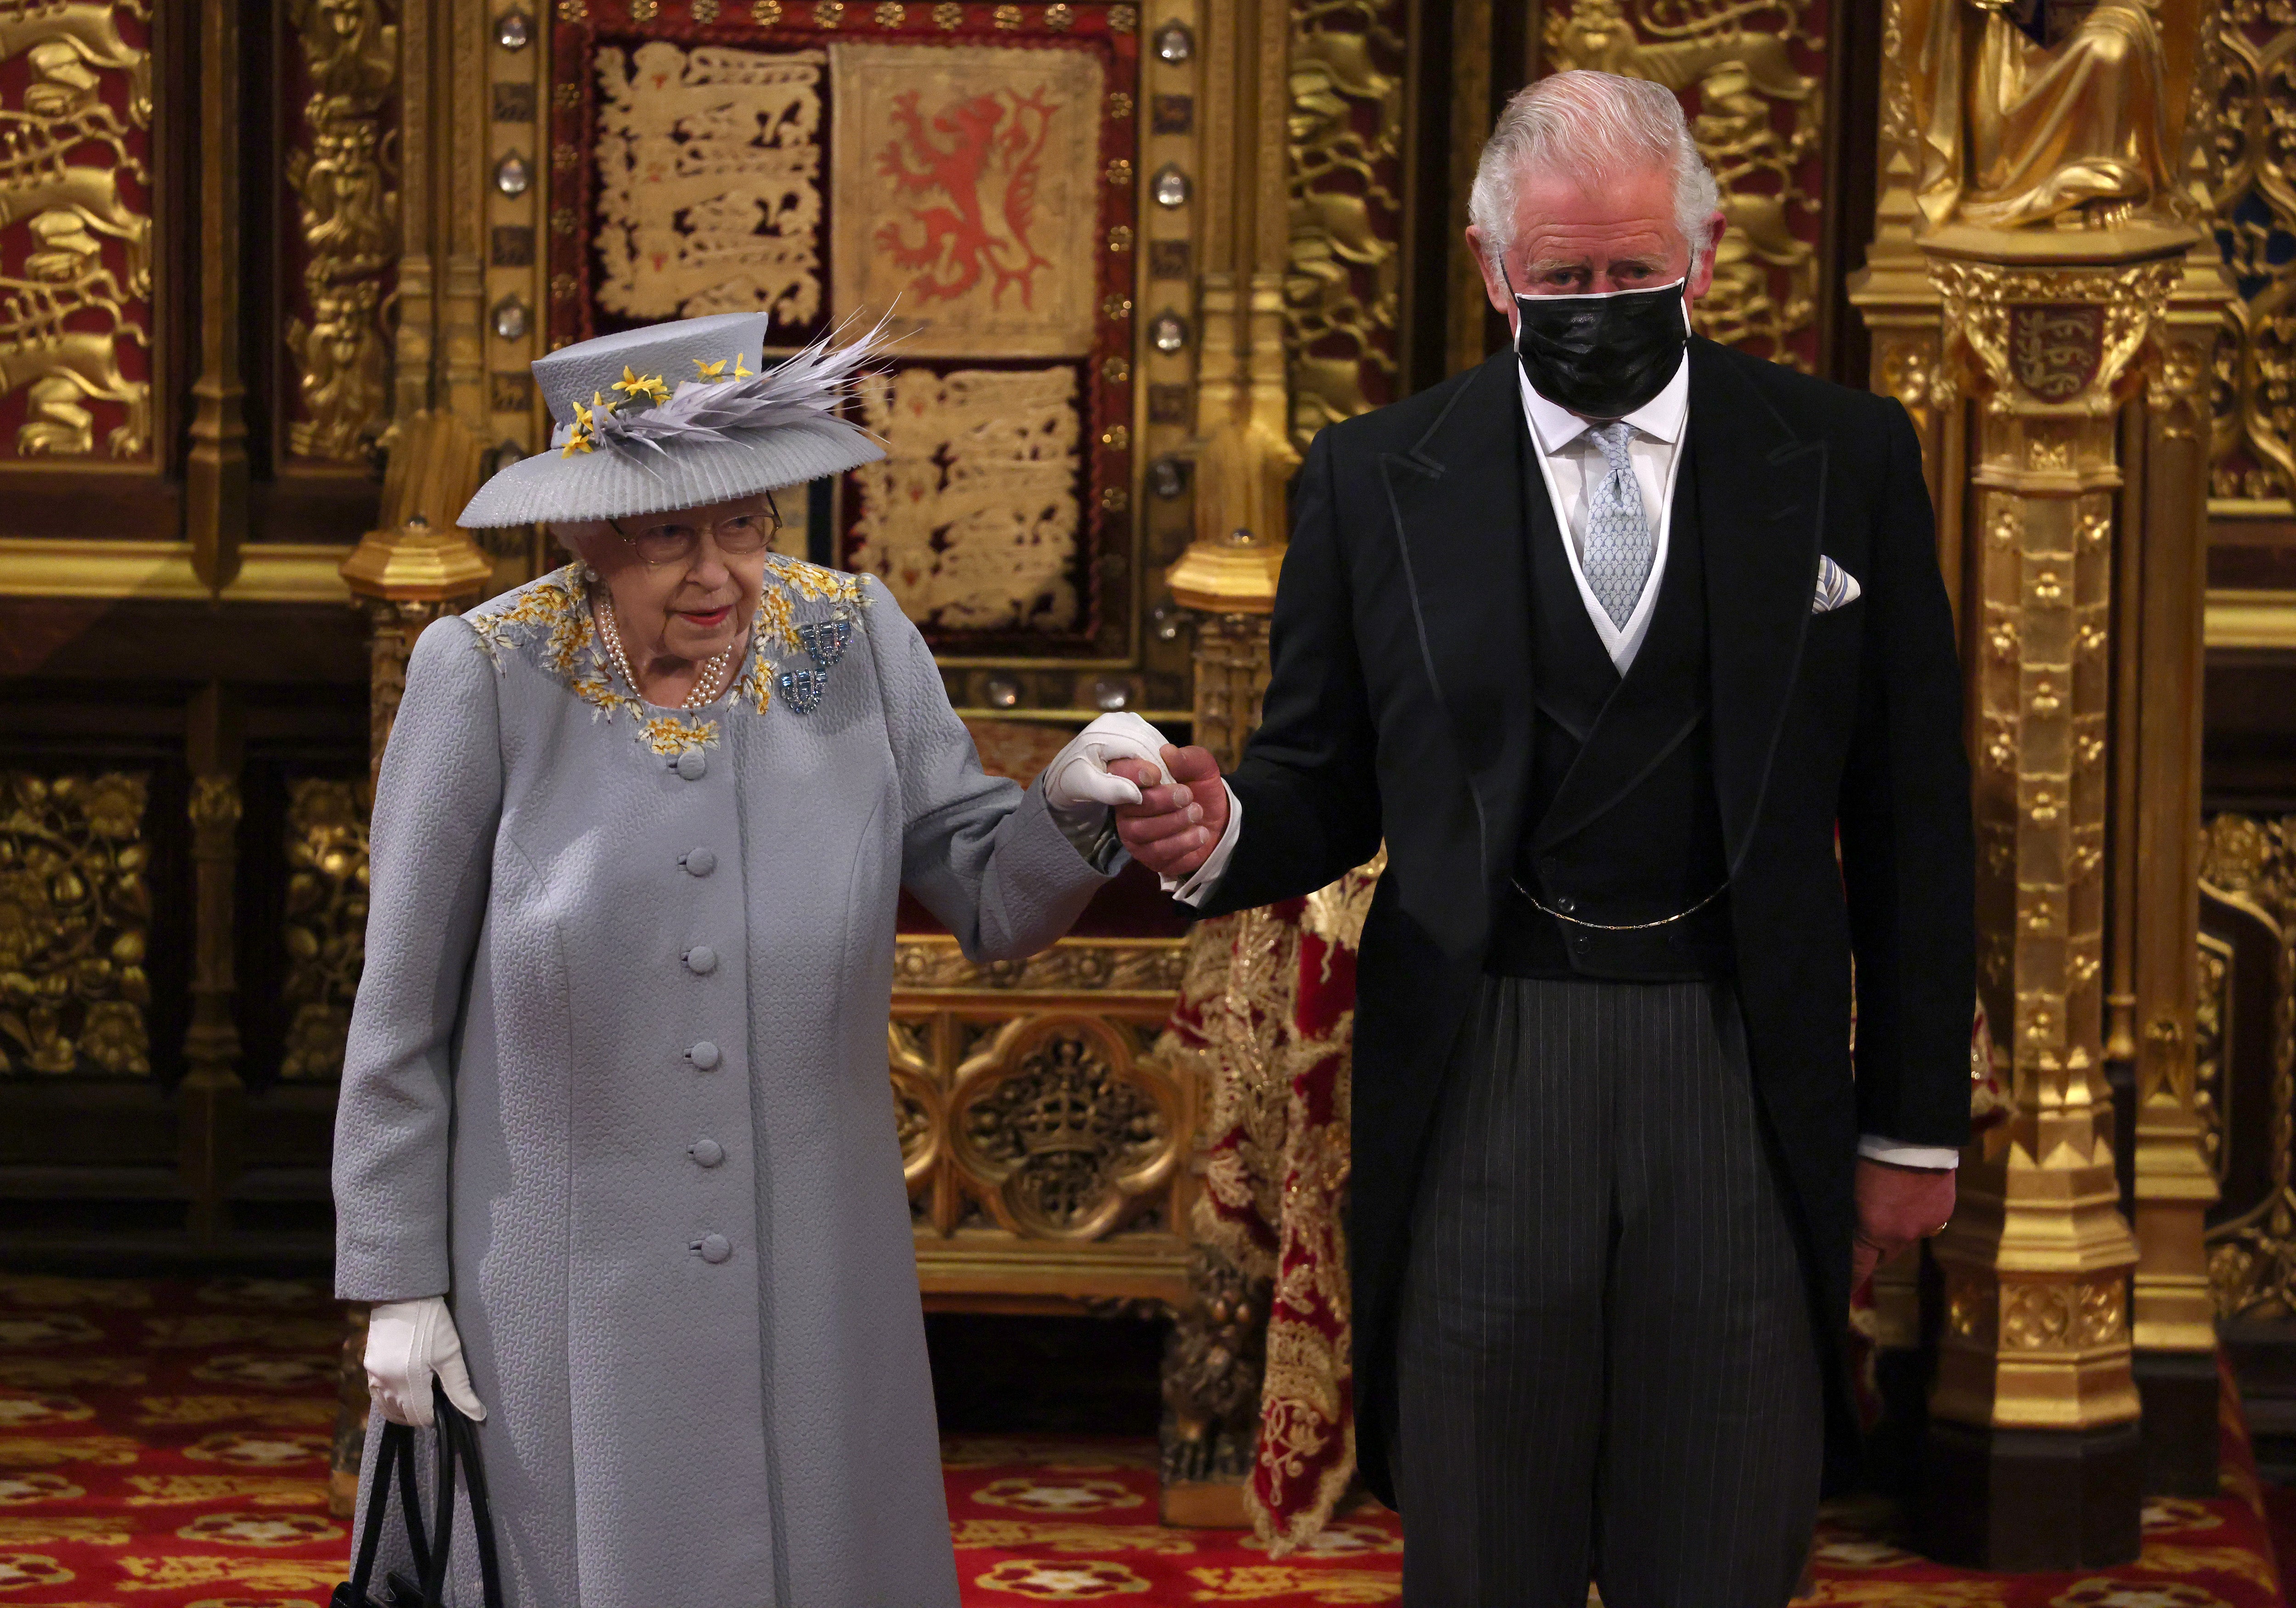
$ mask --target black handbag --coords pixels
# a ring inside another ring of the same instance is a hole
[[[485,1608],[504,1608],[496,1548],[475,1424],[455,1407],[434,1379],[433,1388],[436,1451],[435,1508],[427,1530],[422,1515],[415,1474],[415,1435],[410,1425],[384,1423],[351,1579],[335,1587],[330,1608],[440,1608],[453,1529],[457,1478],[466,1484],[480,1561]],[[416,1579],[394,1571],[385,1574],[385,1596],[379,1604],[369,1593],[393,1485],[397,1488]]]

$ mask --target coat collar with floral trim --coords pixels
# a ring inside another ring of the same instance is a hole
[[[603,652],[591,618],[584,566],[574,562],[480,606],[463,616],[497,672],[504,670],[503,649],[514,648],[594,709],[594,718],[611,722],[618,714],[629,713],[637,739],[665,758],[716,745],[720,731],[716,714],[746,705],[760,717],[768,711],[779,677],[778,655],[800,653],[803,646],[799,633],[800,605],[828,605],[827,619],[855,619],[869,602],[859,578],[779,554],[768,554],[743,668],[725,696],[699,710],[652,714],[632,690],[619,683]]]

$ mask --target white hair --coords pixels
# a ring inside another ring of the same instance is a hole
[[[1674,177],[1674,218],[1696,265],[1709,219],[1718,207],[1719,189],[1697,147],[1675,94],[1658,83],[1589,70],[1575,70],[1538,79],[1509,99],[1480,154],[1469,200],[1469,219],[1480,231],[1487,260],[1496,267],[1513,243],[1518,189],[1525,172],[1560,173],[1590,187],[1625,173],[1665,168]]]

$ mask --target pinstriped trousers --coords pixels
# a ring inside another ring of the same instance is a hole
[[[1404,1608],[1583,1608],[1593,1579],[1608,1608],[1776,1608],[1791,1596],[1808,1553],[1824,1439],[1821,1379],[1795,1238],[1757,1111],[1734,989],[1726,984],[1611,982],[1488,977],[1454,1054],[1415,1202],[1399,1313],[1394,1473],[1405,1532]]]

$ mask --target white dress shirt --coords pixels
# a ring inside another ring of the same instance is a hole
[[[1669,556],[1672,504],[1687,420],[1689,366],[1685,357],[1666,386],[1648,403],[1623,418],[1634,430],[1628,450],[1647,519],[1654,520],[1654,556],[1641,595],[1623,627],[1614,624],[1587,584],[1581,562],[1591,490],[1608,472],[1608,462],[1588,432],[1588,422],[1538,393],[1518,366],[1522,406],[1570,570],[1590,619],[1620,675],[1627,673],[1646,636]],[[1242,803],[1223,779],[1228,796],[1228,818],[1221,838],[1203,865],[1185,880],[1162,877],[1162,890],[1182,903],[1199,907],[1219,882],[1240,836]],[[1861,1157],[1931,1170],[1956,1168],[1959,1154],[1952,1148],[1903,1144],[1881,1136],[1865,1135],[1858,1142]]]
[[[1585,420],[1536,392],[1518,365],[1522,400],[1538,463],[1582,603],[1620,674],[1626,674],[1647,633],[1667,562],[1674,490],[1686,417],[1689,378],[1686,360],[1654,398],[1622,419],[1634,431],[1628,446],[1646,520],[1653,524],[1654,549],[1651,568],[1637,602],[1623,627],[1615,625],[1589,587],[1582,568],[1590,492],[1609,472],[1609,465]]]

